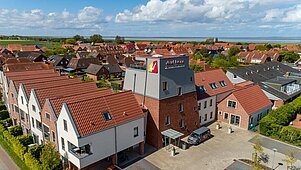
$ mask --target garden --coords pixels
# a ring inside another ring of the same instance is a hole
[[[11,117],[9,119],[9,114],[4,104],[2,102],[0,105],[0,143],[1,145],[15,162],[21,170],[30,170],[28,169],[37,170],[55,170],[63,168],[60,157],[58,153],[54,148],[52,144],[48,144],[36,145],[33,144],[33,139],[31,134],[23,135],[23,131],[21,126],[17,125],[18,126],[13,126]]]

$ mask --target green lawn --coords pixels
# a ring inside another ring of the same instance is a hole
[[[25,164],[16,154],[7,143],[3,138],[4,137],[0,136],[0,144],[8,154],[21,170],[29,170],[29,169]]]
[[[5,47],[9,44],[14,44],[31,45],[40,45],[45,47],[50,48],[56,47],[61,45],[61,43],[57,42],[40,41],[28,40],[0,40],[0,46],[4,46]]]

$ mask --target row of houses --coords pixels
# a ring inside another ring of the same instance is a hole
[[[48,69],[44,68],[27,70],[18,63],[14,63],[15,67],[21,67],[16,71],[1,71],[1,82],[3,93],[4,101],[8,109],[14,125],[21,125],[25,134],[32,134],[35,144],[52,143],[59,152],[64,162],[67,163],[70,169],[87,169],[94,168],[102,164],[104,159],[110,159],[112,163],[118,164],[117,154],[129,148],[134,148],[143,155],[144,150],[145,126],[145,116],[131,91],[126,91],[118,93],[112,93],[111,89],[101,90],[97,89],[95,82],[81,82],[81,80],[76,78],[72,79],[60,75],[52,69]]]

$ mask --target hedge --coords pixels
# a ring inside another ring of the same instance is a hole
[[[5,104],[0,104],[0,110],[6,110],[6,108]]]
[[[17,137],[15,136],[19,136],[23,135],[22,127],[19,125],[17,126],[15,126],[8,129],[9,133],[14,136]]]
[[[296,128],[289,126],[290,122],[291,122],[295,119],[297,114],[301,112],[301,97],[299,97],[292,101],[292,102],[282,106],[281,107],[277,109],[272,111],[260,121],[259,126],[259,128],[260,134],[280,140],[297,146],[301,146],[301,129]]]
[[[7,110],[3,110],[1,111],[0,112],[0,120],[3,120],[9,118],[9,112]]]

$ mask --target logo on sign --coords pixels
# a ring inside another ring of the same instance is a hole
[[[153,61],[152,64],[151,62],[148,68],[148,72],[154,73],[158,73],[158,65],[157,61]]]

